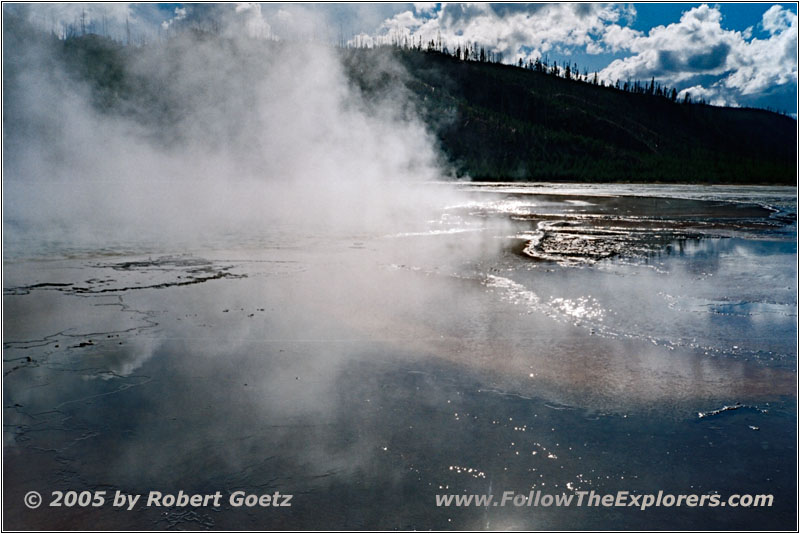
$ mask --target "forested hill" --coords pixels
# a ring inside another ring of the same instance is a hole
[[[376,62],[376,55],[391,54],[403,63],[408,77],[402,82],[414,93],[424,117],[438,136],[443,150],[460,174],[483,180],[529,180],[742,183],[796,184],[796,119],[765,110],[716,107],[697,103],[685,103],[671,96],[629,92],[508,65],[476,61],[466,61],[435,52],[386,48],[381,50],[349,50],[345,52],[350,70],[366,92],[380,90],[382,85],[398,83],[389,76],[372,76],[363,66]]]
[[[525,68],[477,60],[466,61],[437,51],[384,47],[375,49],[338,49],[353,87],[360,88],[366,99],[378,102],[404,88],[397,100],[410,99],[437,139],[444,158],[458,175],[483,180],[692,182],[717,183],[769,183],[796,184],[796,120],[767,110],[723,108],[695,103],[685,103],[666,90],[661,94],[625,91]],[[191,39],[220,40],[211,44],[222,53],[236,56],[238,45],[217,35],[182,35],[180,44],[172,40],[130,47],[96,35],[75,36],[62,40],[35,30],[8,15],[4,19],[4,126],[30,130],[15,101],[24,98],[13,83],[29,69],[31,56],[47,57],[43,67],[65,69],[72,77],[87,81],[92,89],[94,105],[106,112],[133,115],[162,133],[180,123],[179,115],[186,105],[182,94],[170,94],[168,78],[176,50],[191,46]],[[163,59],[156,73],[130,68],[145,47]],[[262,46],[272,58],[291,51],[292,43],[261,42],[248,44],[249,49]]]

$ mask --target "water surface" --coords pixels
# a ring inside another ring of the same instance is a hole
[[[430,190],[457,189],[459,195],[430,219],[393,231],[365,228],[345,233],[310,227],[248,228],[184,246],[154,242],[80,243],[38,241],[10,224],[4,254],[4,527],[48,529],[683,529],[794,529],[796,510],[796,193],[794,188],[594,185],[428,184]],[[556,493],[575,491],[774,494],[771,509],[652,508],[648,510],[601,508],[436,508],[436,493],[525,493],[534,488]],[[23,508],[22,494],[63,490],[234,492],[295,494],[291,509],[220,508],[101,510]]]

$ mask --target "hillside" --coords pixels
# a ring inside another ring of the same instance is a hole
[[[372,49],[339,49],[348,76],[369,102],[401,89],[435,136],[444,158],[457,175],[482,180],[685,182],[720,183],[769,183],[796,184],[796,119],[763,110],[726,108],[676,102],[661,96],[625,92],[503,64],[460,60],[442,53],[388,48]],[[171,143],[180,138],[180,115],[187,105],[183,94],[172,91],[168,80],[188,39],[219,40],[212,45],[234,58],[238,52],[236,43],[207,33],[145,46],[164,60],[151,72],[132,67],[141,51],[95,35],[76,36],[63,41],[20,24],[12,24],[7,18],[4,30],[5,124],[19,129],[50,128],[46,125],[29,125],[17,112],[14,79],[24,74],[32,50],[46,57],[51,68],[59,67],[91,88],[93,105],[104,112],[132,116]],[[255,44],[273,58],[290,49],[292,44],[269,42]]]
[[[405,66],[408,76],[402,81],[415,96],[419,109],[438,137],[444,152],[460,174],[483,180],[546,180],[739,183],[796,183],[796,120],[766,110],[726,108],[676,102],[664,97],[630,93],[502,64],[461,61],[440,53],[409,50],[385,49],[380,50],[350,50],[345,52],[350,71],[367,93],[399,80],[363,76],[360,66],[377,63],[376,56],[391,54]]]

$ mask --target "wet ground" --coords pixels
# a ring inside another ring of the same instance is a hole
[[[794,529],[796,517],[796,192],[786,188],[552,187],[480,184],[460,186],[462,196],[419,231],[326,234],[277,230],[179,252],[152,245],[106,250],[4,250],[4,529]],[[532,488],[556,494],[582,491],[693,494],[772,494],[772,508],[678,508],[436,507],[435,494],[528,493]],[[116,509],[112,506],[26,509],[21,499],[30,491],[69,491],[223,493],[221,506]],[[293,494],[291,508],[232,508],[226,497],[234,491]]]

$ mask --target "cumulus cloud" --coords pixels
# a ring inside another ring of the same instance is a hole
[[[652,78],[714,103],[730,105],[757,101],[759,97],[780,91],[789,93],[797,81],[797,15],[789,8],[777,4],[767,9],[759,23],[740,31],[725,28],[721,7],[703,4],[685,11],[678,22],[656,26],[645,32],[630,26],[637,13],[633,6],[621,4],[519,4],[421,3],[387,18],[376,31],[360,33],[349,42],[358,46],[403,43],[414,44],[441,43],[451,50],[457,46],[478,45],[501,56],[505,62],[533,59],[550,53],[557,60],[574,53],[597,54],[613,54],[618,57],[600,71],[600,78],[612,83],[618,80],[648,80]]]
[[[655,77],[679,82],[701,73],[710,74],[720,74],[728,70],[727,59],[733,47],[743,39],[741,33],[725,30],[720,26],[721,14],[718,9],[703,5],[685,12],[678,23],[652,28],[647,36],[640,33],[626,32],[622,29],[612,28],[610,39],[615,48],[633,51],[634,55],[614,61],[600,73],[607,80],[618,79],[634,79]]]
[[[735,95],[729,92],[722,91],[717,87],[705,87],[701,85],[695,85],[681,90],[679,94],[679,98],[690,97],[693,101],[703,100],[710,104],[719,106],[730,105],[737,105],[738,103],[735,99]]]
[[[797,15],[779,6],[774,6],[763,15],[762,26],[771,33],[769,39],[756,39],[743,43],[733,51],[733,65],[735,69],[722,83],[726,87],[740,90],[745,95],[760,92],[774,85],[797,84],[797,54],[798,40]]]
[[[781,33],[796,24],[796,16],[790,11],[781,7],[780,5],[774,5],[764,13],[762,20],[762,27],[771,34]]]
[[[770,35],[764,39],[753,38],[750,28],[743,32],[725,29],[722,25],[722,15],[719,8],[702,5],[685,12],[677,23],[652,28],[647,35],[614,24],[606,30],[605,40],[613,50],[628,50],[634,54],[614,61],[599,73],[605,80],[654,78],[668,83],[689,85],[703,77],[711,82],[697,83],[682,90],[717,104],[736,105],[740,97],[762,93],[776,86],[797,84],[797,15],[787,9],[777,5],[765,11],[760,26]]]
[[[181,8],[177,7],[174,12],[175,16],[168,20],[162,21],[162,29],[167,30],[174,24],[179,22],[185,19],[187,14],[186,8]]]
[[[395,43],[419,44],[440,43],[450,48],[479,45],[506,62],[525,61],[549,54],[551,59],[564,60],[574,54],[613,54],[616,58],[598,73],[602,79],[612,83],[617,80],[656,80],[716,103],[760,105],[778,99],[790,107],[797,81],[797,16],[791,8],[776,4],[765,11],[760,21],[741,31],[726,29],[722,8],[703,4],[685,11],[679,21],[642,31],[631,26],[637,11],[629,4],[505,4],[439,3],[422,2],[409,4],[184,4],[179,7],[136,3],[39,4],[35,10],[26,4],[6,4],[3,8],[27,14],[29,21],[60,36],[81,31],[104,33],[120,41],[149,42],[181,25],[210,26],[224,34],[241,32],[251,37],[303,41],[370,46]]]
[[[235,14],[240,18],[240,23],[248,36],[258,38],[265,38],[271,36],[271,28],[269,24],[263,16],[260,4],[251,2],[245,3],[237,4],[234,9]]]
[[[615,52],[628,49],[633,42],[642,37],[642,32],[626,27],[621,26],[618,24],[610,24],[605,30],[603,37],[603,42],[610,51]]]
[[[426,5],[399,13],[384,21],[376,34],[358,36],[359,41],[376,44],[401,42],[417,43],[421,39],[423,43],[442,40],[444,44],[452,48],[461,45],[476,43],[511,60],[535,58],[551,50],[568,55],[572,47],[585,47],[589,53],[598,53],[604,50],[600,39],[608,25],[631,19],[636,15],[633,6],[618,4],[482,4],[442,3],[437,11]]]

